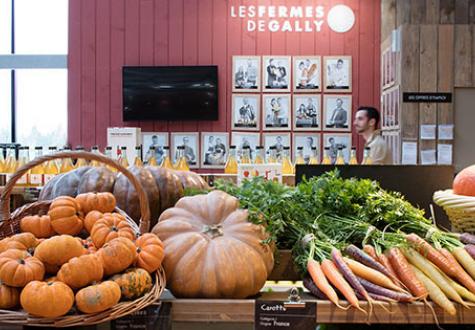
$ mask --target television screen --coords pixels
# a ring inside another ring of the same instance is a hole
[[[162,66],[158,67],[123,67],[123,121],[137,120],[218,120],[218,114],[217,66]]]

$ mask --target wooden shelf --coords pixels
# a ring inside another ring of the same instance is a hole
[[[365,323],[378,324],[436,324],[430,308],[423,303],[399,304],[382,303],[374,306],[374,310],[370,319],[363,313],[354,309],[342,310],[327,301],[315,300],[313,296],[303,293],[302,300],[317,302],[317,323],[338,323],[361,324]],[[162,301],[172,303],[172,322],[218,322],[241,323],[254,323],[254,317],[255,299],[230,300],[208,299],[176,299],[168,295],[163,297]],[[436,314],[440,324],[475,324],[475,311],[457,305],[457,315],[452,317],[434,304],[430,303]],[[288,294],[282,293],[264,293],[257,299],[264,300],[285,300]],[[368,310],[367,302],[360,302],[363,309]],[[347,302],[342,302],[342,306],[347,306]]]

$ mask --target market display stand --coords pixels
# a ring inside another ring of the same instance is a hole
[[[436,324],[430,307],[420,302],[408,304],[388,303],[375,304],[373,312],[369,319],[365,314],[352,308],[345,310],[340,309],[328,301],[317,300],[311,295],[304,293],[301,299],[306,302],[316,302],[317,306],[316,318],[317,323],[334,324],[363,324],[367,323],[376,324]],[[160,301],[171,304],[171,316],[172,322],[200,322],[207,323],[212,322],[235,323],[254,323],[255,311],[255,299],[230,300],[226,299],[175,299],[167,292]],[[457,316],[451,316],[432,303],[428,303],[434,310],[440,324],[475,324],[475,313],[471,310],[457,304]],[[262,300],[285,301],[289,293],[281,292],[263,293],[256,299]],[[367,302],[361,302],[361,307],[368,311]],[[348,303],[342,302],[343,307]]]

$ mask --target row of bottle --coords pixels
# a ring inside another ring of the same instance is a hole
[[[298,147],[295,163],[292,163],[290,156],[290,147],[287,146],[283,147],[283,153],[279,156],[277,152],[277,148],[274,146],[269,147],[269,154],[265,158],[264,149],[261,145],[256,147],[256,154],[253,161],[251,158],[251,151],[250,146],[244,146],[238,159],[236,155],[236,146],[231,145],[225,168],[225,174],[237,174],[238,164],[265,164],[278,163],[282,164],[282,174],[295,174],[295,165],[302,165],[306,164],[311,165],[316,165],[320,164],[317,153],[317,147],[311,147],[311,155],[306,162],[303,152],[303,147]],[[321,165],[346,165],[342,146],[339,147],[336,157],[332,157],[330,148],[325,146],[325,153]],[[357,155],[356,154],[356,148],[352,147],[349,163],[349,165],[358,165]],[[372,164],[369,153],[370,148],[366,147],[364,152],[363,165],[368,165]]]
[[[85,166],[101,167],[103,164],[96,161],[89,162],[82,158],[75,160],[68,158],[50,161],[35,167],[17,181],[17,186],[30,186],[35,187],[44,185],[52,179],[56,175],[68,172],[77,168]],[[30,149],[27,145],[18,148],[18,159],[16,156],[16,147],[8,147],[6,155],[0,150],[0,186],[5,184],[18,169],[30,161],[29,157]],[[189,171],[189,166],[185,156],[184,147],[178,147],[176,158],[178,160],[173,164],[170,158],[168,147],[163,147],[163,154],[161,164],[157,164],[154,147],[150,147],[149,156],[145,163],[150,166],[156,166],[185,171]],[[117,152],[117,159],[118,163],[125,167],[129,166],[126,147],[120,147]],[[137,146],[135,149],[136,153],[134,160],[134,165],[139,167],[143,166],[141,147]],[[43,156],[43,147],[35,147],[35,158]],[[105,148],[104,155],[112,159],[112,147],[109,146]],[[49,153],[53,154],[57,152],[57,147],[49,147]],[[98,147],[92,147],[91,152],[96,154],[100,153]],[[82,151],[85,149],[79,146],[75,151]],[[71,149],[67,147],[61,151],[70,151]]]

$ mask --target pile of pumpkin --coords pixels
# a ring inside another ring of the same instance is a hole
[[[47,214],[26,216],[20,222],[21,233],[0,240],[0,309],[16,309],[21,306],[26,312],[39,317],[54,318],[67,314],[75,304],[77,310],[83,313],[95,313],[104,311],[118,304],[121,299],[127,300],[136,299],[151,290],[153,283],[151,274],[160,267],[164,256],[163,244],[156,235],[148,233],[138,237],[134,229],[122,214],[114,212],[116,204],[115,197],[110,193],[85,193],[74,198],[67,196],[58,197],[52,201]]]

